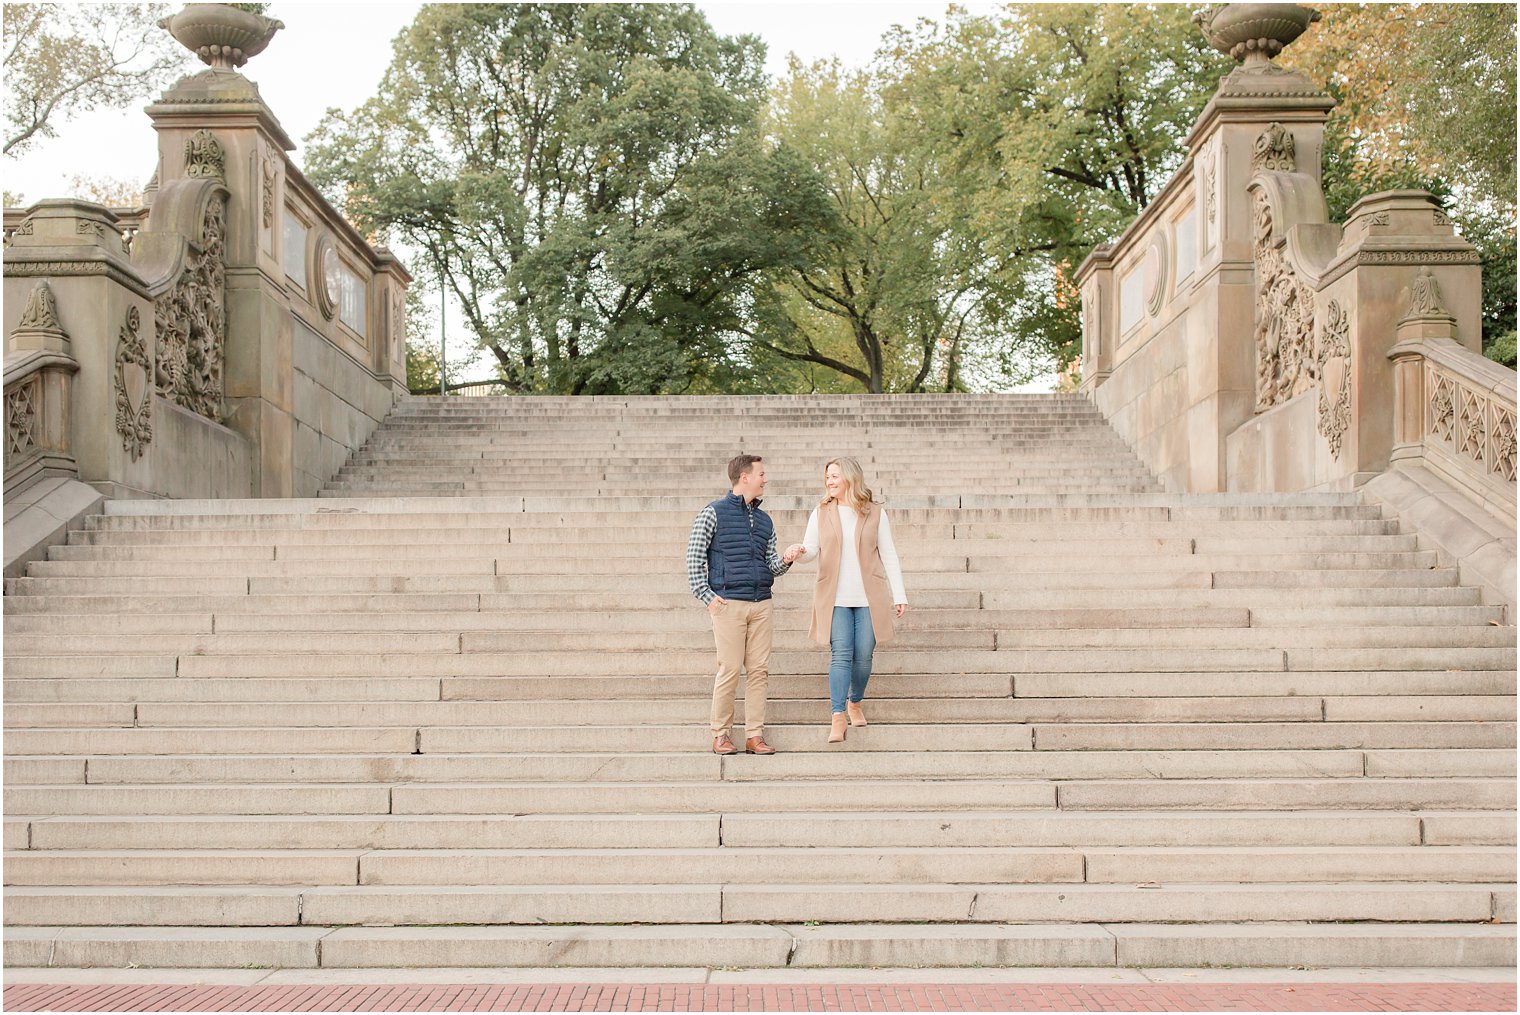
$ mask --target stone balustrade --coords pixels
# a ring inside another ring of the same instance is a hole
[[[105,497],[186,497],[311,496],[340,469],[405,392],[405,291],[411,277],[395,257],[360,234],[304,178],[287,153],[295,148],[251,82],[229,67],[217,67],[182,79],[147,110],[159,139],[159,159],[142,208],[112,209],[79,200],[49,200],[5,212],[5,390],[7,405],[7,573],[12,573],[33,550],[13,531],[19,494],[42,478],[72,477]]]
[[[1427,468],[1492,513],[1516,521],[1516,374],[1444,337],[1414,337],[1395,346],[1389,353],[1395,376],[1395,461]]]

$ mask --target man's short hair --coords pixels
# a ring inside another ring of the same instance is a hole
[[[740,478],[751,470],[754,464],[763,461],[760,456],[742,454],[731,459],[728,465],[728,473],[731,484],[737,484]]]

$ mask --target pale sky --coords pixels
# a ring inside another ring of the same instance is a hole
[[[298,3],[276,0],[267,12],[286,24],[265,50],[242,69],[258,86],[268,104],[298,147],[330,107],[350,109],[372,96],[390,59],[392,39],[414,18],[420,3]],[[922,17],[943,19],[947,3],[814,3],[716,2],[698,4],[720,34],[758,34],[768,45],[767,69],[774,78],[784,74],[787,55],[794,52],[807,62],[836,55],[849,67],[868,64],[883,34],[894,24],[910,24]],[[141,111],[147,100],[131,108],[99,111],[61,124],[57,138],[44,140],[23,158],[3,160],[4,189],[23,194],[27,201],[63,195],[70,177],[76,174],[147,182],[155,162],[155,139],[147,118]],[[204,69],[195,61],[189,71]],[[991,4],[970,4],[974,10]],[[301,164],[299,147],[293,157]]]

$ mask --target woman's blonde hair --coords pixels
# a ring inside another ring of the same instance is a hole
[[[841,502],[852,508],[860,515],[865,516],[873,499],[873,492],[865,483],[863,470],[858,461],[851,457],[840,457],[829,460],[825,465],[824,472],[826,480],[828,468],[837,465],[846,488]],[[833,498],[829,496],[825,487],[825,495],[819,506],[825,506],[833,502]]]

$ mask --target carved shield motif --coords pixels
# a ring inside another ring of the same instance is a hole
[[[115,378],[116,428],[132,461],[137,461],[153,437],[151,422],[152,367],[140,329],[140,311],[134,306],[128,309],[125,322],[119,333],[115,362]]]

